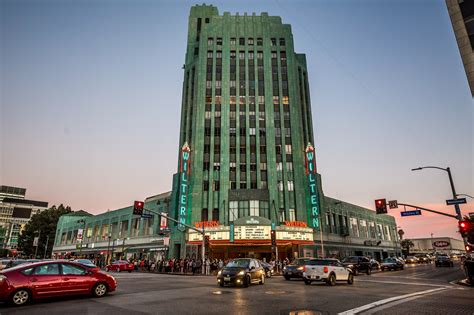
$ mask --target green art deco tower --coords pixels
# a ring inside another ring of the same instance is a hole
[[[210,234],[210,248],[206,251],[213,257],[232,257],[252,255],[267,257],[279,249],[281,258],[295,251],[295,246],[313,243],[315,231],[319,229],[321,186],[315,163],[313,131],[306,59],[304,54],[295,53],[291,25],[281,23],[281,18],[263,13],[259,15],[232,15],[226,12],[220,16],[216,7],[208,5],[192,6],[190,12],[184,73],[180,130],[180,153],[178,170],[173,185],[174,215],[182,222],[205,228]],[[170,256],[178,257],[197,255],[202,236],[175,226],[172,233],[170,245]],[[270,230],[276,230],[276,246],[271,244]]]

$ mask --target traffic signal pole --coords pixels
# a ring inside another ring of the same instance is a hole
[[[168,216],[167,214],[154,211],[155,210],[145,209],[144,207],[144,210],[150,212],[159,216],[159,217],[163,216],[167,219],[184,226],[197,232],[202,235],[202,247],[201,251],[202,259],[202,274],[205,274],[205,233],[204,224],[201,230],[193,226],[189,225],[185,223],[182,223],[175,219]]]

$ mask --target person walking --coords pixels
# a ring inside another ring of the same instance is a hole
[[[210,263],[209,258],[206,258],[205,263],[205,273],[206,275],[210,275]]]

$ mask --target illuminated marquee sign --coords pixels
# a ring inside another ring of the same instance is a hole
[[[203,228],[214,227],[219,227],[219,221],[198,221],[200,222],[195,222],[194,224],[196,228],[200,228],[205,227]]]
[[[317,171],[316,166],[315,150],[313,146],[309,142],[305,151],[306,173],[308,177],[310,198],[310,206],[308,212],[308,223],[310,227],[315,228],[319,228],[320,224],[319,219],[319,210],[317,190],[316,183],[316,175]]]
[[[302,221],[285,221],[284,224],[285,226],[292,227],[301,227],[305,228],[307,227],[307,223]]]
[[[178,229],[184,232],[185,228],[184,223],[185,225],[188,215],[188,198],[189,186],[190,164],[190,154],[191,151],[186,141],[186,143],[183,146],[181,152],[180,176],[179,197],[179,209],[178,222],[179,220]]]

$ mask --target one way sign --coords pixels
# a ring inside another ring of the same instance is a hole
[[[398,204],[397,200],[393,200],[388,202],[389,203],[389,207],[390,209],[394,209],[398,208]]]

